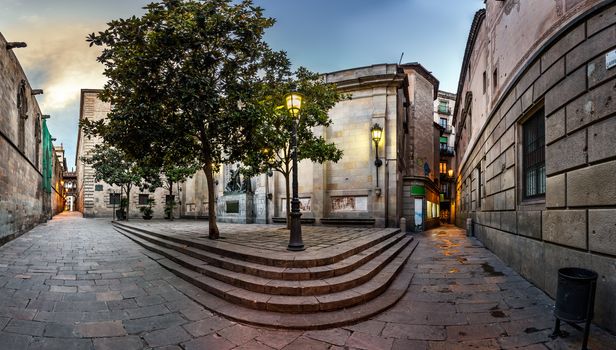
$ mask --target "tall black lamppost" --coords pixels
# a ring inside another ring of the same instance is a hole
[[[285,97],[286,103],[286,107],[293,119],[292,138],[292,160],[293,164],[292,187],[292,194],[290,220],[290,237],[287,249],[291,251],[301,251],[305,249],[302,241],[300,203],[298,196],[298,174],[297,145],[297,126],[301,109],[302,108],[303,96],[296,92],[291,92]]]
[[[382,137],[382,133],[383,129],[377,122],[371,127],[371,133],[372,139],[375,145],[375,149],[376,155],[375,153],[376,158],[374,164],[376,168],[376,191],[377,195],[380,195],[379,180],[379,169],[383,163],[379,157],[378,150],[379,143]]]

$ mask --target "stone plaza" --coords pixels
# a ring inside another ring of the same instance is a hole
[[[83,219],[79,214],[65,213],[0,247],[0,349],[136,349],[149,348],[182,349],[492,349],[578,349],[582,334],[568,327],[569,337],[553,340],[549,338],[553,325],[553,301],[541,291],[525,280],[474,239],[466,237],[465,232],[450,225],[412,236],[420,243],[407,262],[405,273],[412,274],[409,288],[399,301],[388,310],[362,322],[326,330],[279,330],[234,322],[206,310],[199,302],[202,291],[163,268],[138,245],[116,231],[107,219]],[[593,349],[613,349],[616,338],[593,325],[589,346]],[[195,221],[177,221],[172,224],[178,231],[189,232],[196,229]],[[266,255],[276,251],[276,239],[265,239],[273,243],[272,247],[259,247]],[[340,229],[348,237],[362,233]],[[269,225],[273,238],[279,226]],[[255,226],[242,224],[247,232]],[[255,227],[255,234],[268,232]],[[237,243],[242,245],[240,233]]]

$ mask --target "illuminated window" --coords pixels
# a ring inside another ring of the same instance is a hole
[[[447,163],[445,162],[440,162],[440,173],[444,174],[447,173]]]

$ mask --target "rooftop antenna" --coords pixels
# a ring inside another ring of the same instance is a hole
[[[398,65],[400,65],[404,55],[404,53],[403,51],[400,57]]]

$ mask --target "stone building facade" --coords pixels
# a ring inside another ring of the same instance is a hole
[[[0,160],[0,225],[0,244],[28,230],[45,220],[46,216],[43,210],[43,200],[41,162],[41,113],[26,76],[6,39],[0,33]]]
[[[455,128],[453,125],[453,111],[455,106],[456,96],[455,94],[443,91],[438,91],[438,97],[434,102],[434,121],[441,127],[441,134],[439,137],[439,151],[440,159],[439,163],[440,209],[440,218],[442,222],[450,223],[454,222],[455,204],[455,180],[454,176],[455,170],[455,141],[456,137]]]
[[[612,1],[567,0],[527,2],[487,0],[486,9],[477,12],[470,32],[461,72],[454,118],[457,133],[456,154],[457,171],[456,223],[463,227],[467,218],[472,219],[474,234],[507,263],[551,296],[555,296],[558,269],[567,266],[590,268],[599,274],[594,318],[598,324],[616,332],[616,179],[616,143],[613,134],[616,129],[616,3]]]
[[[353,99],[339,102],[330,112],[333,125],[313,131],[344,151],[343,159],[336,163],[315,164],[307,160],[300,162],[298,175],[302,220],[306,223],[342,225],[347,224],[362,224],[380,227],[399,225],[399,218],[406,217],[408,229],[419,229],[438,224],[437,208],[439,204],[438,173],[439,150],[438,143],[440,131],[433,118],[433,102],[438,92],[438,81],[418,63],[402,64],[382,64],[334,72],[323,75],[326,82],[335,83],[340,91],[351,94]],[[217,213],[219,221],[268,223],[285,221],[286,198],[284,177],[277,172],[270,176],[264,175],[251,179],[253,192],[242,196],[225,194],[224,187],[228,180],[231,169],[236,169],[238,165],[222,165],[217,182]],[[208,207],[205,174],[199,172],[184,183],[181,195],[183,217],[206,217]],[[379,158],[384,162],[378,169],[374,164],[376,154],[370,128],[376,123],[383,127],[383,136],[379,144]],[[418,214],[418,222],[413,220]]]
[[[96,181],[93,168],[81,161],[81,157],[88,155],[89,151],[103,141],[98,137],[90,137],[85,135],[83,129],[79,126],[76,157],[76,172],[77,182],[76,187],[73,191],[76,197],[74,209],[80,211],[86,217],[114,217],[113,209],[118,209],[119,204],[114,205],[112,197],[121,192],[119,187],[110,185],[102,181]],[[163,218],[166,196],[169,192],[161,187],[152,192],[140,192],[139,188],[132,186],[129,201],[129,212],[130,218],[138,218],[142,216],[138,208],[144,206],[149,198],[154,199],[153,212],[154,218]],[[88,119],[94,121],[104,119],[111,110],[111,105],[100,100],[98,95],[102,90],[92,89],[81,89],[79,120]],[[174,212],[175,217],[180,214],[177,207]],[[122,197],[127,196],[123,192]]]

